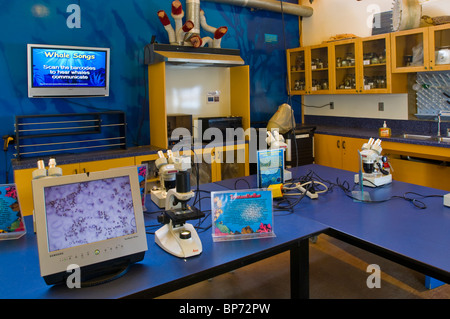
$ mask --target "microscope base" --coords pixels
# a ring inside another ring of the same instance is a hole
[[[202,252],[202,244],[200,239],[193,225],[186,223],[179,227],[173,227],[172,222],[168,223],[170,224],[166,224],[155,232],[155,242],[164,250],[169,253],[173,255],[181,258],[185,258],[193,256],[198,255]],[[185,232],[190,233],[189,238],[182,239]]]
[[[363,185],[365,186],[374,187],[378,187],[392,182],[392,174],[384,175],[380,173],[375,173],[371,174],[363,173]],[[354,181],[357,185],[359,182],[359,174],[355,174],[354,179]]]
[[[160,190],[156,189],[158,190],[151,190],[151,200],[160,208],[165,208],[166,197],[167,193],[165,190]]]

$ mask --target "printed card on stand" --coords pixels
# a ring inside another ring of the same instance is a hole
[[[18,200],[17,192],[15,184],[4,184],[0,186],[0,240],[18,239],[19,238],[26,234],[26,229],[25,225]]]
[[[213,241],[239,240],[271,237],[275,237],[273,225],[272,192],[269,190],[253,189],[242,191],[220,191],[211,193],[212,223],[212,231]]]

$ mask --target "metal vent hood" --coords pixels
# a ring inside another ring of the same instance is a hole
[[[203,47],[197,48],[186,46],[181,46],[166,44],[151,43],[145,46],[145,64],[153,64],[161,62],[164,62],[176,65],[185,64],[207,66],[220,66],[227,67],[231,66],[244,65],[244,61],[240,56],[240,50],[236,49],[227,49]]]
[[[203,0],[201,1],[213,2],[252,8],[282,13],[281,12],[292,15],[296,15],[300,17],[309,17],[313,15],[313,8],[307,6],[295,4],[287,2],[271,0]]]

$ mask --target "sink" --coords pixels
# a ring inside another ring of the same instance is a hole
[[[445,143],[450,143],[450,137],[434,136],[429,135],[411,134],[404,133],[397,137],[414,140],[431,141],[435,141]]]
[[[436,140],[439,142],[450,143],[450,137],[436,137]]]
[[[435,140],[435,137],[433,136],[427,135],[409,134],[405,133],[400,136],[401,137],[406,139],[423,140],[431,140],[429,141]]]

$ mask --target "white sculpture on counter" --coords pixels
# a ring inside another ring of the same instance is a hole
[[[190,18],[183,24],[184,13],[181,2],[178,0],[172,2],[171,15],[175,22],[175,30],[173,27],[168,16],[164,10],[159,10],[157,14],[167,33],[169,38],[169,43],[173,45],[180,45],[198,47],[202,47],[206,45],[210,47],[217,48],[221,48],[221,38],[228,32],[228,27],[224,26],[217,28],[207,25],[205,14],[203,10],[199,8],[200,0],[187,1],[188,7],[187,5],[188,12],[187,17],[193,17],[194,21]],[[214,34],[214,38],[208,37],[200,37],[199,33],[198,24],[206,31]]]

